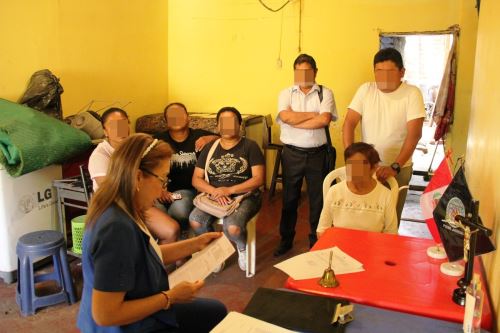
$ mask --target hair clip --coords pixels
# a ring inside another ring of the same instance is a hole
[[[158,142],[158,139],[154,139],[152,143],[148,146],[142,155],[141,159],[145,157],[155,146]]]

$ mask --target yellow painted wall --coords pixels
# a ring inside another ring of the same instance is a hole
[[[454,116],[454,120],[449,133],[445,139],[446,147],[452,149],[454,160],[465,155],[469,120],[472,85],[473,79],[475,51],[477,30],[478,18],[477,10],[471,10],[474,1],[460,0],[459,22],[461,29],[458,48],[458,69]]]
[[[150,0],[146,1],[50,0],[0,0],[0,97],[16,101],[23,92],[30,75],[38,69],[49,68],[60,78],[65,90],[62,96],[65,115],[74,114],[91,100],[133,102],[126,108],[134,119],[145,113],[160,112],[168,101],[181,100],[193,111],[213,112],[225,105],[234,105],[244,113],[276,114],[277,93],[293,81],[292,64],[299,51],[299,1],[295,0],[280,13],[267,12],[257,1],[241,0]],[[483,0],[475,59],[477,19],[473,0],[390,0],[384,1],[362,0],[303,0],[302,17],[301,51],[312,54],[319,64],[318,81],[334,90],[341,119],[331,127],[335,145],[340,148],[340,129],[345,110],[357,87],[363,82],[372,79],[372,57],[378,48],[378,31],[409,31],[443,29],[458,23],[462,28],[460,41],[456,117],[449,143],[457,156],[467,148],[467,174],[473,194],[481,201],[481,215],[486,225],[495,228],[495,239],[499,239],[500,176],[497,170],[500,163],[500,144],[497,111],[500,107],[496,81],[500,74],[500,46],[498,42],[500,6],[497,0]],[[484,257],[497,316],[500,305],[500,256],[496,253]],[[474,64],[474,87],[469,127],[469,112]],[[276,8],[283,0],[265,0],[268,5]],[[280,58],[282,66],[276,65]]]
[[[39,69],[50,68],[57,72],[60,68],[59,53],[58,30],[54,12],[56,7],[54,2],[40,1],[35,6],[33,1],[18,1],[0,0],[0,97],[6,99],[17,101],[22,94],[32,73]]]
[[[104,101],[95,106],[104,108],[110,101],[133,102],[126,108],[134,119],[145,113],[160,112],[167,101],[182,100],[194,111],[215,111],[223,105],[235,105],[246,113],[275,114],[277,92],[292,82],[292,63],[298,52],[298,25],[299,1],[295,0],[280,13],[267,12],[257,1],[229,0],[158,0],[144,1],[22,0],[18,1],[0,0],[0,74],[0,97],[16,101],[23,93],[30,75],[38,69],[49,68],[60,78],[66,92],[62,96],[65,116],[74,114],[92,100]],[[471,1],[461,0],[407,0],[383,2],[360,0],[334,2],[327,0],[302,0],[302,51],[310,53],[317,59],[319,67],[318,81],[334,89],[341,120],[332,125],[334,143],[340,148],[340,128],[346,107],[359,84],[372,78],[371,59],[378,46],[378,31],[396,31],[443,29],[456,22],[462,26],[460,48],[456,119],[453,131],[461,135],[451,136],[449,141],[457,156],[464,153],[469,109],[473,56],[477,19]],[[282,1],[268,0],[268,4],[274,7]],[[283,67],[276,66],[279,57]]]
[[[299,1],[294,1],[278,14],[266,10],[256,1],[234,0],[169,0],[169,100],[183,101],[193,111],[214,112],[224,105],[234,105],[243,113],[276,114],[278,92],[293,83],[293,62],[298,54],[299,28]],[[341,137],[340,131],[347,106],[360,84],[373,79],[372,59],[379,47],[379,31],[391,32],[439,30],[445,29],[454,24],[462,25],[462,33],[460,38],[456,128],[458,133],[466,133],[470,100],[477,18],[473,0],[402,0],[380,1],[358,0],[341,1],[321,0],[302,0],[302,20],[301,51],[314,55],[319,67],[317,81],[333,89],[339,113],[339,120],[330,127],[334,144],[338,149],[338,164],[343,165]],[[459,137],[455,140],[458,151],[465,151],[465,139]],[[269,0],[265,3],[274,8],[284,1]],[[275,156],[271,153],[266,159],[271,164]],[[277,66],[278,57],[282,60],[282,67]],[[275,125],[276,138],[279,127]]]
[[[164,0],[132,1],[108,0],[66,0],[62,1],[50,0],[22,0],[16,1],[0,0],[0,97],[15,101],[21,96],[32,73],[39,69],[48,68],[60,78],[65,91],[62,96],[64,115],[74,114],[92,100],[105,101],[97,103],[96,107],[103,107],[112,101],[131,102],[126,108],[133,120],[142,114],[161,112],[167,100],[168,90],[167,80],[168,56],[168,2]]]
[[[466,155],[466,173],[469,186],[474,197],[480,201],[480,214],[484,224],[494,230],[493,237],[498,251],[483,256],[488,281],[494,307],[496,309],[497,331],[500,332],[500,282],[500,254],[499,250],[500,230],[500,134],[499,130],[500,118],[497,113],[500,108],[499,82],[500,72],[499,60],[500,56],[500,45],[498,36],[500,36],[500,23],[498,19],[500,15],[500,3],[496,0],[482,0],[477,39],[477,49],[475,63],[469,132]]]

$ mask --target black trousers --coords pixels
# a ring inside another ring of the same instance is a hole
[[[317,239],[316,235],[316,231],[323,204],[322,186],[323,180],[328,172],[326,162],[326,146],[315,149],[311,149],[307,150],[296,147],[285,145],[283,149],[282,156],[283,194],[283,204],[280,225],[280,233],[282,242],[285,242],[290,245],[293,243],[297,218],[298,202],[300,198],[303,179],[305,178],[307,186],[307,190],[309,201],[309,214],[310,232],[309,236],[310,246],[314,245]]]

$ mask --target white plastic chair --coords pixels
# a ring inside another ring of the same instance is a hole
[[[336,179],[340,181],[345,180],[346,176],[345,166],[336,169],[330,172],[325,178],[323,182],[323,199],[325,199],[333,181]]]
[[[334,179],[340,180],[341,181],[346,179],[346,172],[345,166],[336,169],[330,172],[325,178],[323,184],[323,198],[325,199],[329,190]],[[400,190],[397,182],[394,177],[389,177],[386,181],[390,188],[391,192],[391,197],[396,208],[397,206],[399,191]],[[374,173],[374,179],[376,176]]]
[[[247,232],[246,253],[246,277],[249,278],[255,276],[256,262],[256,224],[259,214],[258,212],[246,225]],[[217,219],[216,222],[217,225],[223,226],[223,219]]]
[[[390,188],[391,192],[392,199],[395,206],[396,207],[397,207],[399,194],[400,189],[397,181],[395,178],[395,177],[390,176],[392,177],[387,178],[386,181]],[[398,224],[399,226],[399,221]]]

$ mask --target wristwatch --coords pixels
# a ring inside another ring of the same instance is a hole
[[[401,169],[400,164],[396,162],[393,163],[389,166],[398,174],[400,173]]]

